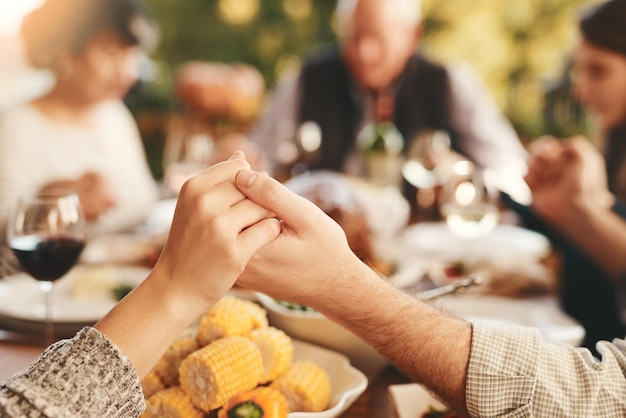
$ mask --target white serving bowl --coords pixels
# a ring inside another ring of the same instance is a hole
[[[294,339],[294,361],[301,360],[307,360],[312,362],[324,369],[330,381],[331,390],[329,406],[324,411],[318,412],[289,412],[288,418],[333,418],[342,414],[366,389],[368,382],[367,377],[361,372],[350,365],[348,358],[343,355],[333,351],[300,341]]]
[[[362,339],[340,325],[333,322],[319,312],[311,311],[301,311],[290,309],[280,304],[270,297],[257,291],[256,295],[258,300],[267,311],[269,321],[271,325],[284,331],[293,338],[315,344],[343,354],[348,357],[351,363],[370,378],[374,377],[388,364],[388,360],[380,354]]]

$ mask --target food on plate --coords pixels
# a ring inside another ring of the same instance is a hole
[[[190,354],[200,348],[196,338],[196,329],[188,329],[181,334],[168,348],[154,367],[154,372],[166,386],[179,386],[179,368],[182,361]]]
[[[231,396],[253,389],[260,383],[263,372],[263,358],[258,347],[248,338],[237,335],[231,335],[212,342],[212,343],[192,353],[180,363],[180,384],[183,389],[191,398],[194,404],[207,411],[223,406]]]
[[[146,375],[141,381],[142,391],[145,397],[148,398],[160,391],[165,390],[166,386],[158,375],[155,371],[152,371]]]
[[[135,286],[128,284],[121,283],[111,289],[112,294],[116,301],[120,301],[128,294],[133,290]]]
[[[314,309],[305,305],[275,299],[276,303],[280,304],[280,305],[285,307],[288,309],[296,311],[311,312],[316,312]]]
[[[219,329],[224,335],[205,344],[200,338],[200,323],[189,328],[176,339],[141,383],[148,406],[144,417],[174,417],[193,416],[199,410],[202,414],[212,412],[229,405],[234,407],[233,396],[254,391],[255,396],[269,396],[276,403],[283,404],[278,410],[311,412],[322,410],[328,406],[330,394],[330,381],[324,369],[310,361],[293,363],[294,346],[291,338],[281,330],[269,326],[266,311],[252,301],[226,296],[202,317],[208,316],[211,311],[223,312],[219,315],[223,322]],[[234,416],[245,409],[243,405],[231,412],[226,409],[227,417]],[[231,315],[225,315],[224,310],[231,311]],[[259,415],[270,418],[275,415]],[[182,411],[191,411],[184,416]],[[242,323],[249,324],[242,328]]]
[[[68,274],[68,279],[71,284],[71,292],[72,296],[78,299],[87,298],[109,292],[117,286],[121,284],[115,268],[111,266],[104,265],[102,266],[90,266],[87,268],[82,268],[71,270]]]
[[[206,411],[221,407],[235,394],[253,389],[259,384],[263,371],[262,355],[257,346],[249,339],[242,336],[233,335],[227,337],[223,337],[192,353],[182,361],[179,371],[181,387],[190,397],[195,405]]]
[[[268,326],[266,311],[254,302],[245,300],[230,296],[225,296],[199,319],[197,331],[197,338],[199,343],[204,346],[222,337],[233,335],[244,335],[255,329]]]
[[[325,409],[329,402],[330,398],[330,381],[325,371],[321,367],[314,363],[309,361],[297,361],[289,367],[289,369],[270,384],[270,387],[277,389],[286,397],[289,403],[289,409],[292,411],[319,412]]]
[[[320,172],[313,175],[305,174],[292,179],[286,184],[291,190],[313,202],[340,225],[344,231],[351,249],[363,261],[384,275],[392,274],[393,267],[390,263],[384,262],[375,255],[372,235],[366,214],[366,209],[362,201],[358,196],[354,187],[346,176],[335,173]]]
[[[477,273],[482,279],[481,286],[468,290],[468,292],[490,295],[521,298],[526,297],[543,296],[552,294],[556,291],[558,266],[547,265],[547,261],[530,259],[520,256],[515,258],[506,258],[487,260],[475,260],[471,261],[465,260],[433,261],[428,272],[429,277],[439,286],[451,283],[466,277],[471,273]]]
[[[262,354],[263,364],[263,373],[259,383],[266,383],[272,381],[287,370],[292,360],[294,348],[290,337],[286,335],[283,331],[273,327],[266,327],[257,329],[250,332],[248,336],[257,346]]]
[[[179,387],[174,386],[159,392],[149,398],[146,402],[146,409],[140,418],[202,418],[205,416],[204,412],[197,408],[193,403],[188,395]]]
[[[467,268],[466,264],[462,261],[456,261],[448,264],[443,267],[443,271],[447,278],[457,278],[462,277],[467,274]]]
[[[486,294],[519,298],[541,296],[552,294],[556,291],[558,284],[556,270],[539,262],[525,262],[518,260],[517,262],[504,264],[486,263],[477,271],[486,279],[483,285],[483,293]]]
[[[272,388],[265,386],[260,386],[251,391],[238,394],[232,397],[223,408],[218,411],[218,418],[286,418],[289,411],[287,399],[278,391]]]

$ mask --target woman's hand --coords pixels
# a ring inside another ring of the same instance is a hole
[[[59,180],[48,183],[41,188],[42,193],[50,189],[60,188],[74,191],[78,195],[85,218],[89,221],[95,221],[112,208],[116,206],[117,201],[110,183],[100,174],[93,172],[88,172],[75,180]]]
[[[235,176],[240,170],[250,168],[242,153],[236,153],[231,159],[211,167],[196,177],[186,182],[180,193],[171,229],[161,256],[149,276],[134,290],[117,304],[95,327],[106,335],[125,352],[142,377],[148,372],[173,340],[200,315],[210,308],[229,290],[245,267],[252,254],[275,238],[280,233],[280,226],[267,210],[247,199],[234,185]]]
[[[317,305],[320,296],[334,287],[340,285],[346,271],[359,271],[367,268],[350,249],[343,229],[312,202],[292,192],[272,178],[249,170],[242,170],[237,177],[237,186],[251,200],[273,212],[281,222],[282,229],[278,237],[260,249],[251,259],[239,282],[244,285],[269,294],[275,297],[294,302]]]
[[[180,293],[179,299],[183,308],[193,308],[199,315],[223,296],[232,286],[245,267],[252,254],[279,234],[280,226],[267,210],[249,200],[235,187],[234,180],[237,172],[250,167],[241,153],[236,153],[231,159],[213,166],[185,183],[180,193],[170,233],[161,256],[155,265],[155,273],[164,278],[163,286],[173,293]]]

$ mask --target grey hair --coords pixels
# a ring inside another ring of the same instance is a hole
[[[392,1],[396,3],[396,7],[401,8],[403,12],[401,14],[406,20],[408,24],[415,27],[421,24],[422,20],[422,13],[421,0],[376,0],[379,1]],[[344,35],[349,19],[353,14],[359,0],[338,0],[336,8],[337,29],[340,36]]]

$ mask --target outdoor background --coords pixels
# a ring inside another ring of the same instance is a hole
[[[424,38],[420,47],[427,56],[445,63],[460,61],[467,63],[478,73],[525,144],[544,134],[563,136],[581,133],[593,139],[594,131],[577,105],[571,100],[567,62],[577,33],[576,23],[581,12],[596,0],[423,0]],[[152,64],[146,72],[146,81],[127,96],[127,103],[138,121],[152,168],[156,177],[161,177],[163,143],[171,128],[171,121],[182,114],[183,108],[177,100],[173,81],[180,64],[195,60],[230,63],[241,62],[254,66],[264,76],[267,99],[281,78],[298,68],[301,58],[313,47],[335,41],[334,0],[143,0],[159,26],[160,40],[150,56]],[[31,76],[24,81],[24,63],[18,47],[17,34],[21,17],[43,0],[3,0],[0,4],[0,109],[11,105],[18,99],[37,93],[49,80],[34,82]]]
[[[576,34],[576,21],[582,7],[594,2],[583,0],[423,0],[425,29],[422,49],[428,56],[445,62],[464,61],[472,65],[482,78],[525,142],[545,133],[564,135],[578,132],[586,128],[564,111],[545,121],[544,112],[546,92],[554,87],[566,70],[567,57]],[[315,45],[334,41],[334,1],[309,0],[145,0],[160,26],[162,40],[154,54],[159,70],[159,90],[165,92],[171,87],[171,76],[177,65],[191,59],[229,62],[242,61],[252,64],[262,72],[270,92],[282,75],[299,65],[299,58]]]

